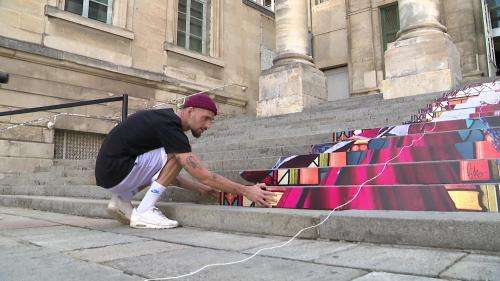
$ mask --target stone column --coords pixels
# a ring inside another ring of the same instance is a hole
[[[381,89],[385,99],[387,99],[449,90],[461,84],[462,77],[459,51],[447,33],[446,27],[441,24],[440,19],[441,4],[440,0],[398,0],[400,23],[400,29],[396,42],[389,44],[388,49],[385,54],[385,80],[383,80]]]
[[[313,59],[308,53],[308,27],[307,0],[275,0],[276,51],[276,56],[273,61],[273,67],[261,73],[259,84],[259,99],[257,107],[257,116],[271,116],[303,111],[303,109],[327,101],[326,79],[323,73],[314,66]]]
[[[307,1],[299,0],[288,0],[286,1],[279,1],[282,3],[276,3],[275,9],[276,47],[276,56],[273,62],[276,65],[283,65],[292,62],[301,62],[307,64],[312,65],[312,57],[308,55],[307,51],[308,41],[308,26]]]

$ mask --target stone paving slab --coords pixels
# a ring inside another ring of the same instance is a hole
[[[315,262],[332,265],[358,268],[376,271],[420,275],[436,277],[443,271],[450,266],[457,260],[466,255],[466,253],[439,250],[416,248],[407,248],[370,245],[361,245],[352,249],[323,256],[315,260]]]
[[[60,250],[73,250],[77,249],[97,247],[141,241],[146,240],[146,239],[138,237],[104,232],[69,226],[50,226],[52,227],[29,228],[22,228],[7,230],[1,230],[0,235],[3,235],[26,241],[39,246],[57,249]]]
[[[83,234],[67,236],[55,235],[48,235],[38,236],[31,238],[23,238],[28,240],[32,243],[43,247],[52,248],[64,251],[80,249],[93,248],[106,246],[120,244],[124,244],[134,242],[143,241],[147,240],[142,238],[131,236],[112,234],[114,233],[107,233],[91,232]]]
[[[9,229],[24,228],[35,227],[52,226],[59,225],[58,223],[28,218],[21,218],[17,216],[3,214],[1,215],[0,216],[0,229],[4,230]]]
[[[114,245],[90,249],[86,249],[67,252],[69,256],[82,260],[100,263],[120,259],[134,257],[138,257],[144,255],[149,255],[164,252],[169,252],[175,250],[186,248],[188,246],[157,241],[142,241],[133,243]]]
[[[278,245],[289,239],[285,237],[251,235],[240,233],[224,233],[187,227],[168,230],[136,230],[107,219],[91,219],[74,216],[29,210],[0,208],[0,217],[9,217],[9,225],[16,228],[0,229],[0,281],[61,280],[141,280],[154,277],[170,277],[191,272],[209,264],[220,262],[232,262],[246,258],[259,249]],[[180,280],[205,280],[210,281],[233,280],[295,280],[410,281],[465,280],[484,281],[500,280],[500,252],[447,250],[443,249],[341,242],[337,241],[299,239],[282,248],[268,251],[244,263],[220,267],[212,267],[197,274]],[[34,224],[32,220],[62,224],[56,225],[27,227]]]
[[[395,274],[380,272],[373,272],[358,278],[357,278],[352,281],[437,281],[444,280],[445,279],[430,278],[418,276],[405,275]]]
[[[156,230],[134,229],[124,226],[118,226],[120,227],[108,228],[100,228],[98,229],[129,235],[133,235],[168,242],[200,247],[225,250],[238,251],[242,251],[251,248],[279,243],[286,238],[280,237],[263,237],[247,234],[236,234],[215,232],[186,227],[182,227],[173,229],[161,230]]]
[[[50,235],[59,235],[67,237],[77,234],[81,234],[83,232],[88,232],[89,230],[76,227],[69,226],[63,225],[53,226],[33,228],[20,228],[14,229],[0,230],[0,235],[8,236],[11,237],[15,237],[19,239],[25,238],[28,239],[33,238],[37,236]]]
[[[500,257],[496,256],[492,256],[476,255],[472,254],[467,256],[452,266],[441,275],[444,278],[454,278],[464,280],[489,280],[493,281],[500,280]]]
[[[84,281],[106,280],[113,281],[129,281],[142,280],[139,277],[126,274],[119,270],[96,264],[73,260],[63,254],[43,249],[35,252],[20,253],[16,255],[0,255],[0,280],[9,281],[16,281],[20,280],[25,281],[46,281],[61,280]]]
[[[73,215],[64,214],[35,210],[24,209],[18,208],[0,207],[0,217],[6,215],[10,214],[14,214],[18,217],[23,216],[28,218],[44,220],[49,222],[73,226],[93,228],[109,226],[123,225],[118,222],[114,220],[98,218],[92,218]]]
[[[352,243],[338,242],[309,241],[305,240],[295,240],[283,247],[277,248],[270,250],[265,250],[260,252],[259,255],[304,261],[312,261],[322,256],[335,253],[340,251],[349,250],[357,246],[357,245]],[[244,253],[253,254],[264,247],[259,247],[244,251]],[[278,246],[284,243],[281,243],[273,245],[268,245],[268,247],[273,246]]]
[[[263,281],[288,280],[336,280],[340,281],[347,280],[351,280],[366,273],[361,270],[320,265],[287,260],[263,257],[257,257],[244,264],[220,267],[215,267],[201,272],[190,277],[184,278],[181,280],[246,280],[250,281],[255,280]],[[247,255],[231,252],[218,250],[194,248],[188,248],[167,253],[163,253],[135,258],[118,260],[107,264],[120,269],[128,271],[141,276],[146,276],[151,278],[168,277],[176,276],[192,272],[207,264],[227,262],[244,259]]]

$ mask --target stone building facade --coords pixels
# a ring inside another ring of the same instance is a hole
[[[311,104],[382,92],[387,75],[386,50],[394,46],[400,30],[400,6],[411,0],[136,0],[1,0],[0,5],[0,71],[10,73],[10,83],[0,86],[0,111],[100,98],[126,94],[130,96],[130,111],[165,103],[192,93],[231,84],[223,89],[210,92],[225,115],[257,114],[260,107],[273,111],[280,103],[263,105],[265,100],[276,96],[272,86],[269,94],[264,93],[262,80],[270,75],[286,77],[299,72],[294,89],[300,89],[297,96],[317,91],[318,96],[311,98]],[[47,128],[46,124],[35,124],[0,132],[0,174],[51,165],[53,158],[72,158],[85,157],[94,152],[103,134],[115,125],[120,113],[120,103],[110,103],[49,112],[0,117],[0,129],[37,118],[53,116],[59,112],[68,112],[76,115],[57,118],[54,129]],[[445,27],[446,38],[456,47],[461,83],[495,75],[494,49],[487,23],[486,0],[424,0],[433,2],[438,13],[433,19]],[[394,64],[393,76],[401,75],[399,66]],[[278,67],[286,70],[277,74],[272,71]],[[292,13],[286,9],[290,3],[294,6]],[[306,85],[321,85],[318,89]]]

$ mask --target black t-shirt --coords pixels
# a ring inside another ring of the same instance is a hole
[[[162,147],[164,148],[166,153],[184,153],[191,152],[191,147],[187,136],[182,130],[180,118],[175,113],[172,109],[159,109],[157,110],[148,110],[140,111],[131,115],[124,121],[111,130],[105,139],[98,154],[96,163],[95,174],[98,185],[105,188],[110,188],[117,185],[129,174],[133,167],[136,157],[146,152]]]

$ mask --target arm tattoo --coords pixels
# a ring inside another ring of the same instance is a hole
[[[196,169],[200,168],[200,164],[197,162],[193,156],[189,156],[186,160],[187,164],[194,169]]]

